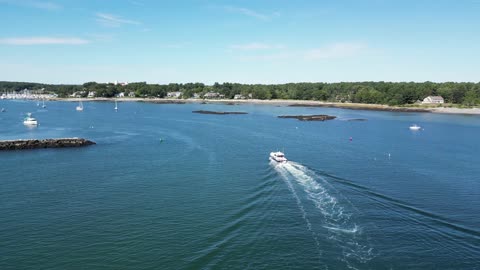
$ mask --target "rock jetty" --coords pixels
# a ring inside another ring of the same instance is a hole
[[[332,120],[336,118],[336,116],[324,115],[281,115],[283,116],[278,116],[278,118],[293,118],[297,119],[301,121],[323,121]]]
[[[196,111],[192,111],[193,113],[206,114],[214,114],[219,115],[236,114],[249,114],[246,112],[231,112],[215,111],[198,110]]]
[[[56,139],[42,139],[38,140],[34,139],[16,140],[0,140],[0,150],[18,150],[29,149],[52,148],[77,147],[81,147],[96,144],[95,142],[81,138],[60,138]]]

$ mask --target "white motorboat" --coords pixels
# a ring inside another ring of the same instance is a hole
[[[269,159],[272,161],[278,162],[279,163],[283,163],[287,162],[287,160],[283,152],[278,151],[276,152],[271,152],[270,155]]]
[[[81,100],[80,99],[79,104],[76,108],[77,111],[83,111],[83,104]]]
[[[24,118],[23,124],[25,125],[34,126],[38,125],[38,124],[37,120],[34,117],[33,118],[31,113],[27,113],[27,117]]]
[[[115,100],[115,107],[114,108],[116,112],[118,109],[117,100]]]
[[[420,130],[421,128],[421,127],[415,124],[411,126],[408,128],[411,130]]]
[[[1,111],[2,112],[6,112],[6,109],[5,108],[1,108],[0,112]]]

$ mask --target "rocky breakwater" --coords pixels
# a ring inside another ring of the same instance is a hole
[[[278,116],[278,118],[292,118],[297,119],[301,121],[323,121],[332,120],[336,118],[336,116],[324,115],[281,115],[283,116]]]
[[[81,138],[60,138],[56,139],[42,139],[36,140],[38,139],[6,140],[0,140],[0,150],[20,150],[29,149],[52,148],[79,147],[87,146],[91,145],[96,144],[95,142]]]

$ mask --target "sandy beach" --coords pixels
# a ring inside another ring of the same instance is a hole
[[[480,115],[480,108],[455,108],[441,107],[439,108],[433,108],[432,111],[434,113],[455,114],[463,114],[476,115]]]

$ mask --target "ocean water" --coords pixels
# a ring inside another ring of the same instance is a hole
[[[84,102],[84,112],[75,112],[76,102],[46,102],[47,109],[38,108],[33,101],[0,101],[8,111],[0,114],[0,139],[71,137],[85,137],[98,143],[94,147],[0,152],[0,269],[480,269],[480,116],[360,111],[329,108],[304,108],[258,105],[226,105],[204,104],[164,105],[135,102],[119,102],[119,111],[115,113],[112,102]],[[338,116],[336,120],[321,122],[306,122],[275,117],[284,114],[328,114]],[[246,111],[248,115],[204,115],[191,113],[197,109],[210,110]],[[269,163],[268,154],[282,149],[291,162],[280,165]],[[32,112],[41,125],[34,128],[23,127],[22,120],[26,112]],[[415,122],[424,129],[414,133],[407,128]],[[348,121],[361,117],[368,121]]]

